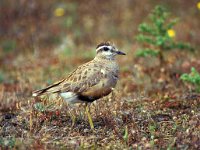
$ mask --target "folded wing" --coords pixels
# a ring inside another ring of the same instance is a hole
[[[98,87],[102,86],[104,80],[106,80],[106,76],[104,72],[103,74],[101,71],[101,66],[95,64],[90,62],[78,67],[78,68],[71,73],[67,78],[53,84],[45,88],[33,92],[33,96],[39,96],[44,94],[57,93],[62,93],[71,92],[75,93],[79,95],[83,95],[87,96],[88,94],[86,93],[92,93],[92,90],[90,89],[94,89],[94,92],[96,91],[95,89],[100,88]]]

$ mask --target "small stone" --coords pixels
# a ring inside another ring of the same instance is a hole
[[[173,120],[176,120],[178,118],[175,116],[174,115]]]
[[[150,148],[151,146],[151,144],[150,143],[146,143],[145,146],[145,148]]]
[[[134,134],[137,132],[135,130],[131,130],[131,133]]]
[[[140,140],[145,141],[146,141],[146,137],[144,137]]]
[[[89,129],[83,129],[85,130],[82,132],[87,133],[89,132]]]

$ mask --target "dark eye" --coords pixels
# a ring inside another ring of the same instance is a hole
[[[110,49],[108,47],[104,47],[104,51],[108,51]]]

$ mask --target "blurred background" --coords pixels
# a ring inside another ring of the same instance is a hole
[[[11,0],[0,0],[0,81],[5,89],[9,91],[26,91],[30,94],[32,90],[54,82],[56,79],[64,77],[64,73],[70,71],[80,64],[90,60],[94,57],[96,45],[103,41],[110,41],[125,51],[128,55],[120,60],[123,75],[131,75],[131,81],[134,70],[133,65],[138,63],[134,56],[134,52],[139,47],[135,37],[138,33],[138,26],[141,22],[146,21],[149,14],[156,5],[160,4],[166,7],[171,13],[171,17],[180,19],[179,23],[175,26],[176,40],[190,43],[198,48],[200,41],[199,35],[200,33],[200,20],[199,16],[200,10],[198,1],[194,0],[190,1],[176,0],[156,0],[142,1],[138,0],[110,1],[103,1],[92,0],[94,1],[79,0],[75,1],[71,0],[53,0],[49,1],[25,0],[19,0],[14,2]],[[183,60],[179,65],[183,63],[187,58],[187,53]],[[142,65],[148,64],[148,61],[143,60]],[[185,70],[191,69],[186,60],[185,65],[189,67]],[[183,59],[180,53],[178,59]],[[194,58],[191,55],[189,59]],[[173,53],[170,57],[174,56]]]
[[[156,0],[142,1],[138,0],[110,1],[103,1],[92,0],[94,1],[79,0],[75,1],[71,0],[53,0],[49,1],[29,0],[19,0],[14,2],[11,0],[0,0],[0,83],[4,83],[2,87],[8,91],[19,91],[30,94],[32,90],[44,86],[64,77],[66,73],[81,64],[92,59],[95,55],[95,51],[96,45],[103,41],[112,41],[119,49],[123,49],[128,55],[120,59],[122,74],[130,77],[130,80],[133,80],[133,75],[137,76],[137,73],[134,74],[134,65],[142,61],[136,59],[134,54],[139,45],[136,41],[136,36],[138,33],[138,26],[141,22],[146,21],[150,13],[155,6],[160,4],[166,7],[171,13],[171,18],[180,18],[179,22],[174,29],[176,33],[175,39],[179,41],[187,42],[198,47],[200,42],[199,33],[200,35],[200,20],[199,16],[200,10],[197,0],[188,1],[178,0]],[[144,59],[141,64],[140,68],[150,64]],[[188,52],[182,61],[177,64],[181,65],[187,58]],[[190,70],[190,66],[186,60],[185,64],[189,66],[186,70]],[[179,59],[183,59],[182,55],[178,56],[175,60]],[[189,56],[189,60],[194,57]],[[173,53],[170,57],[174,57]],[[146,78],[144,76],[142,80]]]
[[[161,4],[165,5],[170,10],[174,17],[180,17],[180,22],[176,27],[177,35],[177,39],[184,41],[187,41],[198,46],[200,40],[198,36],[200,32],[199,28],[200,24],[199,11],[197,7],[197,1],[195,0],[188,1],[176,0],[177,1],[169,0],[156,0],[142,1],[138,0],[110,1],[97,1],[95,0],[91,1],[79,0],[75,1],[65,0],[40,1],[34,0],[27,1],[23,0],[18,0],[16,3],[11,0],[1,0],[0,5],[0,42],[2,55],[6,56],[14,54],[14,56],[28,52],[36,52],[41,53],[44,51],[52,51],[55,47],[65,43],[68,48],[73,47],[74,51],[81,46],[83,52],[93,49],[99,42],[107,40],[111,41],[122,47],[125,45],[131,46],[135,46],[135,36],[137,33],[138,24],[145,20],[150,12],[156,5]],[[130,51],[134,51],[134,49],[129,49]]]
[[[0,145],[8,146],[17,148],[17,144],[21,143],[21,149],[27,149],[32,145],[32,149],[42,149],[42,143],[50,144],[60,149],[60,145],[78,147],[91,146],[109,146],[113,149],[121,147],[121,149],[133,147],[137,149],[170,149],[174,146],[178,149],[198,149],[199,143],[199,94],[194,93],[194,88],[191,84],[183,83],[179,77],[184,73],[189,73],[192,66],[196,68],[196,83],[200,92],[200,52],[199,48],[200,38],[200,1],[196,0],[89,0],[0,0]],[[96,45],[104,41],[109,41],[115,44],[119,49],[124,51],[128,55],[117,58],[120,65],[120,79],[114,92],[115,96],[111,98],[107,97],[101,101],[97,101],[91,109],[97,133],[91,132],[86,119],[79,115],[75,126],[71,127],[71,121],[67,109],[48,110],[50,106],[60,107],[60,103],[56,102],[52,106],[52,101],[45,102],[49,99],[31,98],[32,91],[46,86],[64,77],[78,66],[94,58]],[[148,16],[157,5],[163,5],[171,14],[169,19],[179,18],[178,22],[170,31],[169,39],[189,43],[196,51],[186,51],[174,49],[164,52],[165,62],[160,66],[158,57],[137,58],[135,54],[136,50],[142,46],[135,38],[139,34],[138,27],[143,22],[148,22]],[[191,72],[191,82],[194,83],[194,74]]]

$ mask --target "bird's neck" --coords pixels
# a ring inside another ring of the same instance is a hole
[[[93,59],[95,60],[102,61],[115,61],[115,57],[107,56],[97,56]]]
[[[118,62],[117,64],[116,59],[112,59],[103,57],[95,57],[93,60],[93,61],[98,62],[101,64],[105,64],[107,67],[113,70],[114,69],[118,70]]]

